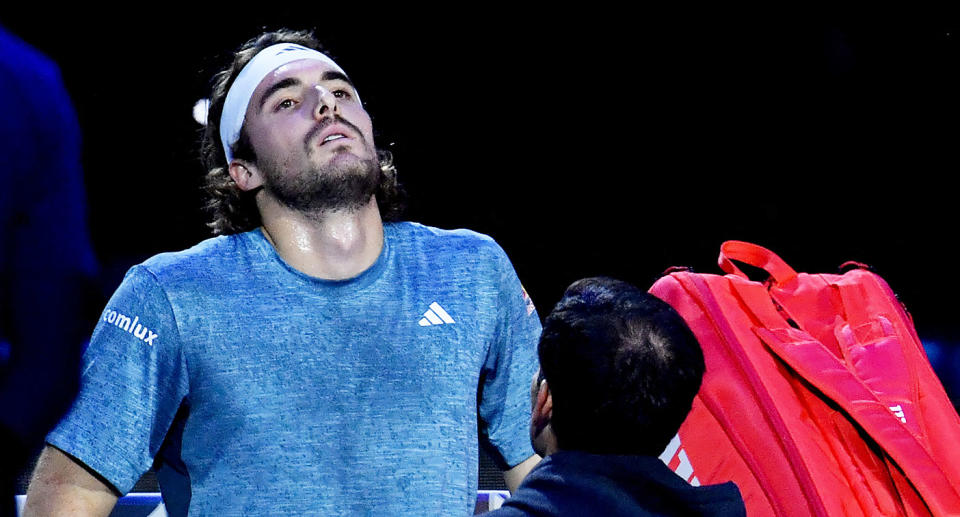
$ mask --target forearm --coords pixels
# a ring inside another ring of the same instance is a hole
[[[115,505],[118,497],[111,488],[71,458],[55,448],[47,446],[41,455],[28,488],[26,504],[21,515],[25,517],[56,516],[64,515],[79,516],[108,516]]]

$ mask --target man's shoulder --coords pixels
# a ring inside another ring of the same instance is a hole
[[[385,228],[396,235],[397,241],[402,245],[413,246],[427,251],[436,252],[465,253],[463,252],[478,253],[482,256],[498,256],[503,255],[502,249],[496,241],[488,235],[467,229],[443,229],[414,222],[388,223]]]
[[[59,70],[55,63],[42,53],[15,35],[0,27],[0,71],[14,78],[19,80],[16,86],[25,88],[25,92],[29,93],[38,87],[38,81],[41,88],[48,88],[59,79]]]
[[[220,272],[235,271],[242,268],[243,262],[248,259],[252,252],[256,252],[251,232],[213,237],[202,241],[187,249],[174,252],[164,252],[153,256],[138,266],[148,271],[160,281],[168,280],[201,274],[205,276],[214,275]]]

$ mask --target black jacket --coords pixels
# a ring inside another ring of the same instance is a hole
[[[746,516],[744,504],[738,488],[732,481],[722,484],[697,487],[691,485],[674,473],[659,458],[643,456],[597,455],[574,451],[560,451],[547,457],[530,472],[513,496],[499,509],[486,514],[491,517],[536,516],[576,516],[587,515],[610,516]]]

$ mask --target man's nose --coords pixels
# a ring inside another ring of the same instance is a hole
[[[338,112],[337,100],[333,93],[320,85],[316,85],[314,88],[318,96],[318,100],[315,109],[315,117],[320,118],[328,116],[332,113]]]

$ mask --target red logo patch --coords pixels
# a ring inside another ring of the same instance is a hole
[[[522,295],[526,305],[526,312],[529,317],[535,310],[534,304],[532,300],[525,289],[521,285]]]

